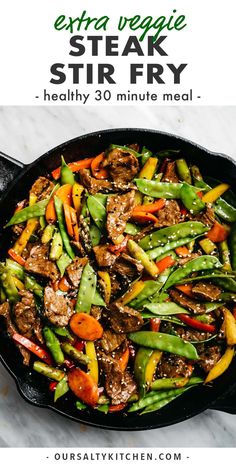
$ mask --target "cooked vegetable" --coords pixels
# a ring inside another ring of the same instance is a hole
[[[58,339],[54,333],[49,327],[45,326],[43,330],[43,333],[46,345],[53,357],[53,358],[58,365],[61,365],[64,361],[64,357],[63,353],[61,349],[60,343]]]
[[[74,173],[79,171],[79,170],[88,168],[90,167],[92,162],[95,159],[93,158],[89,158],[81,160],[80,160],[76,162],[69,163],[68,166],[70,170]],[[58,168],[51,172],[53,178],[57,181],[60,177],[61,173],[61,167]]]
[[[21,210],[16,212],[11,219],[7,224],[5,227],[8,227],[13,225],[22,223],[32,218],[39,217],[45,214],[46,207],[48,203],[48,199],[47,199],[40,201],[31,206],[25,207],[25,208]]]
[[[89,263],[84,267],[82,275],[79,289],[77,299],[75,310],[78,312],[89,313],[95,296],[97,278],[95,273],[93,269]]]
[[[54,202],[58,221],[59,228],[62,240],[66,251],[71,259],[72,259],[76,256],[75,255],[70,244],[69,238],[65,229],[63,214],[63,203],[61,199],[56,195],[54,198]]]
[[[24,336],[21,335],[17,333],[14,333],[12,337],[13,340],[27,349],[34,354],[39,358],[43,360],[48,364],[52,363],[51,362],[51,358],[47,351],[30,340]]]
[[[93,341],[101,338],[103,333],[103,329],[99,322],[93,317],[89,314],[80,312],[81,313],[75,313],[70,320],[70,327],[73,333],[75,334],[82,339],[86,340],[87,341]]]
[[[132,257],[141,262],[143,266],[149,275],[156,277],[159,273],[158,267],[156,266],[154,262],[151,261],[147,255],[137,243],[130,239],[127,244],[127,247]]]
[[[72,391],[80,400],[88,405],[94,406],[97,404],[99,396],[98,388],[97,384],[89,373],[85,373],[80,369],[77,368],[72,370],[68,374],[68,382],[69,386]]]
[[[86,355],[82,352],[72,345],[66,342],[63,342],[61,345],[62,351],[69,356],[74,360],[84,365],[88,365],[90,363],[90,359],[88,355]]]
[[[95,346],[93,341],[87,341],[86,344],[85,348],[86,352],[86,356],[89,358],[88,367],[88,372],[95,382],[97,384],[98,384],[99,378],[99,369],[96,351]]]
[[[209,372],[205,380],[205,383],[208,383],[212,381],[222,375],[228,368],[233,358],[235,352],[234,347],[227,347],[227,348],[224,354],[220,359]]]
[[[63,156],[61,156],[61,170],[60,174],[61,182],[62,185],[68,184],[70,185],[74,185],[75,181],[75,179],[74,175],[72,171],[66,163]]]
[[[64,378],[65,374],[65,372],[61,370],[57,369],[42,362],[36,361],[33,365],[33,369],[39,373],[51,379],[55,380],[59,382]]]
[[[69,390],[68,381],[67,383],[67,378],[65,375],[57,384],[56,388],[54,392],[54,402],[55,402],[61,397],[66,394]]]

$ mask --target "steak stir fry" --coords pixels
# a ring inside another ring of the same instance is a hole
[[[142,414],[159,410],[196,385],[211,383],[228,369],[233,359],[236,341],[236,199],[228,184],[204,179],[197,166],[191,165],[174,150],[153,153],[146,148],[133,144],[125,147],[112,145],[99,155],[67,164],[62,156],[62,165],[46,176],[39,177],[30,189],[28,198],[18,203],[14,213],[7,226],[12,239],[7,258],[0,265],[0,322],[17,348],[23,364],[48,379],[48,387],[55,402],[66,395],[77,409],[95,409],[104,413],[124,412],[138,412]]]

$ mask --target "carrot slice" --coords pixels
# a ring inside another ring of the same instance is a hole
[[[154,213],[158,211],[164,207],[165,203],[165,199],[160,199],[155,202],[151,204],[143,205],[138,205],[134,208],[133,213],[138,213],[143,212],[150,213]]]
[[[76,313],[71,317],[70,322],[70,327],[73,333],[77,335],[79,338],[90,341],[93,341],[102,337],[103,331],[103,329],[101,325],[95,318],[90,315],[86,313]]]
[[[48,223],[55,223],[57,219],[57,217],[54,204],[54,197],[55,195],[61,199],[64,205],[71,205],[71,201],[72,187],[70,184],[64,184],[56,191],[50,200],[46,208],[45,216]]]
[[[127,404],[125,403],[119,403],[121,404],[114,405],[110,405],[108,411],[110,412],[108,413],[112,413],[116,412],[121,411],[125,408]]]
[[[94,157],[90,158],[87,158],[83,160],[76,161],[71,163],[68,163],[68,166],[72,172],[77,172],[82,169],[90,168],[91,164],[94,159]],[[52,171],[51,174],[54,179],[57,180],[60,178],[61,171],[61,167],[58,167],[58,168]]]
[[[216,221],[215,222],[212,228],[208,231],[207,236],[212,242],[221,242],[227,239],[228,233],[228,232],[226,229],[226,228]]]
[[[72,223],[71,216],[70,206],[66,204],[64,204],[64,212],[66,224],[68,234],[73,238],[74,235]]]
[[[66,292],[70,289],[70,285],[64,275],[60,280],[58,286],[58,287],[62,292]]]
[[[156,263],[157,266],[159,270],[159,272],[161,272],[173,265],[175,262],[175,260],[170,256],[168,256],[162,259],[157,262]]]
[[[121,370],[123,373],[126,369],[129,361],[129,348],[127,347],[123,353],[121,355],[118,360],[118,363]]]
[[[73,236],[76,242],[77,241],[78,243],[79,239],[79,228],[78,223],[77,216],[76,212],[74,208],[70,207],[70,212],[72,225],[73,231]]]
[[[140,212],[132,212],[131,217],[135,222],[142,223],[152,222],[157,223],[158,221],[157,217],[156,217],[151,213],[139,211]]]
[[[175,251],[177,254],[178,255],[182,257],[186,257],[186,256],[190,255],[190,253],[189,249],[185,246],[179,246],[181,247],[177,247],[175,250]]]
[[[24,267],[26,262],[17,252],[15,252],[13,248],[12,248],[8,250],[8,253],[11,258],[19,264]]]
[[[98,403],[99,395],[98,387],[96,383],[90,374],[85,372],[78,368],[76,368],[69,371],[68,376],[68,384],[73,393],[82,401],[88,405],[94,406]]]
[[[176,285],[175,288],[179,290],[185,294],[190,297],[193,297],[192,290],[193,285],[191,284],[184,284],[180,285]]]
[[[98,179],[106,179],[108,176],[108,172],[105,168],[101,168],[101,164],[104,160],[105,159],[105,155],[104,152],[94,158],[91,164],[91,170],[94,177]]]

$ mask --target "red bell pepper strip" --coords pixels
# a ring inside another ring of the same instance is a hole
[[[173,256],[167,256],[157,262],[156,263],[157,266],[159,270],[159,272],[161,272],[175,264],[175,260],[171,257]]]
[[[70,163],[68,163],[68,166],[72,172],[77,172],[81,169],[85,169],[90,168],[91,164],[94,159],[94,157],[92,158],[88,158]],[[52,171],[51,174],[54,179],[57,180],[60,178],[61,168],[62,167],[58,167],[58,168]]]
[[[50,382],[49,386],[49,390],[53,392],[53,390],[54,392],[56,388],[58,383],[57,381],[54,381]]]
[[[49,353],[44,349],[27,338],[17,333],[13,333],[12,339],[16,342],[20,344],[41,359],[46,363],[50,365],[53,363],[52,359]]]
[[[213,242],[221,242],[227,239],[228,234],[229,234],[225,227],[216,221],[215,222],[213,226],[207,233],[207,237]]]
[[[109,413],[113,413],[116,412],[121,411],[125,408],[127,404],[125,403],[119,403],[121,404],[114,405],[110,405],[108,411]]]
[[[160,324],[161,322],[160,318],[151,318],[150,321],[150,325],[151,331],[158,332],[160,328]]]
[[[202,331],[213,333],[214,333],[216,329],[215,325],[214,325],[203,323],[193,318],[188,315],[184,314],[180,314],[176,315],[181,321],[185,323],[189,326],[199,330]]]

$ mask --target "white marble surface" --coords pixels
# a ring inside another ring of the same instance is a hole
[[[212,150],[227,153],[236,159],[236,107],[168,107],[164,108],[144,107],[127,107],[119,108],[111,107],[89,107],[85,108],[65,107],[0,107],[0,150],[28,164],[47,150],[70,138],[96,130],[115,127],[143,127],[168,131],[191,139]],[[91,446],[116,447],[121,446],[200,447],[236,447],[236,417],[215,411],[208,411],[192,419],[177,425],[157,430],[142,432],[121,432],[105,431],[77,424],[46,410],[30,406],[19,396],[14,383],[4,368],[0,365],[0,447],[76,446],[81,447]]]

